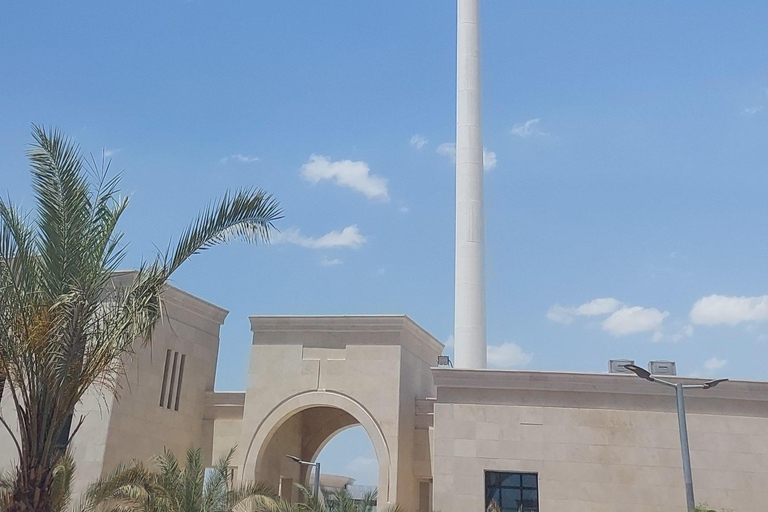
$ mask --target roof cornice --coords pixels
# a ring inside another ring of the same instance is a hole
[[[432,369],[434,381],[440,395],[440,389],[464,389],[544,392],[602,394],[619,395],[656,396],[674,392],[656,383],[647,382],[633,375],[534,371],[500,370],[473,370],[442,368]],[[686,395],[704,398],[768,402],[768,382],[756,381],[731,380],[708,390],[686,389]],[[690,384],[703,384],[707,379],[664,376],[665,380]]]
[[[163,290],[163,300],[196,315],[215,322],[222,326],[229,312],[229,311],[201,298],[170,284],[166,284]],[[128,275],[135,276],[138,272],[134,270],[124,270],[113,273],[117,281],[125,280]]]
[[[393,334],[388,337],[376,336],[355,338],[355,344],[366,345],[398,345],[406,348],[420,357],[431,360],[441,353],[444,347],[438,340],[406,315],[357,315],[279,316],[250,316],[251,329],[254,334],[253,345],[272,344],[303,345],[308,339],[300,333],[315,333],[362,334],[378,333]],[[278,336],[273,339],[269,336],[263,336],[270,333],[281,334],[290,333],[294,336]]]

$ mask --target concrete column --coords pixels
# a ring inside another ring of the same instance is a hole
[[[457,0],[458,5],[457,26],[457,122],[456,145],[456,245],[455,278],[455,367],[472,369],[485,368],[487,363],[484,267],[484,240],[485,236],[483,194],[483,150],[481,122],[480,53],[479,28],[479,0]]]

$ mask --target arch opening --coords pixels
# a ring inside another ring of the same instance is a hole
[[[325,468],[340,468],[362,464],[375,467],[360,468],[366,471],[366,488],[353,488],[349,491],[362,495],[375,488],[381,490],[383,482],[385,490],[388,480],[388,457],[382,460],[383,437],[378,447],[370,432],[370,426],[365,425],[346,409],[330,405],[310,405],[291,412],[275,422],[260,444],[254,467],[255,479],[273,486],[282,498],[295,503],[303,500],[303,495],[296,483],[311,491],[314,480],[311,466],[298,463],[288,456],[297,457],[304,461],[321,463],[321,486],[333,490],[352,484],[345,474],[332,476]],[[348,449],[349,440],[362,447],[358,454]],[[388,501],[380,492],[379,503],[383,504]],[[373,477],[373,485],[368,485]]]
[[[321,448],[315,460],[321,464],[321,487],[330,492],[345,492],[355,500],[363,501],[372,493],[377,490],[379,478],[379,467],[373,444],[364,429],[359,425],[353,425],[333,434]]]

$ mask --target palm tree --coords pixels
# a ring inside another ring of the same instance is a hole
[[[266,485],[246,483],[233,487],[228,469],[234,454],[234,449],[220,459],[207,478],[202,458],[202,449],[188,449],[183,469],[173,453],[167,450],[156,458],[157,471],[150,470],[139,461],[119,466],[109,475],[92,484],[86,493],[85,500],[89,510],[97,509],[107,512],[229,512],[237,510],[262,511],[273,511],[277,505],[274,494]]]
[[[252,242],[268,242],[274,221],[282,217],[278,202],[263,190],[245,190],[225,195],[223,199],[203,210],[173,246],[142,263],[128,281],[113,279],[125,256],[125,245],[117,225],[129,202],[118,195],[119,176],[108,178],[109,163],[86,162],[77,146],[59,132],[33,126],[34,142],[27,154],[30,160],[36,210],[33,216],[22,213],[18,208],[0,199],[0,373],[17,417],[18,429],[12,428],[0,413],[0,421],[14,440],[18,461],[9,512],[47,512],[52,510],[54,470],[83,419],[72,425],[73,409],[89,387],[108,393],[116,392],[123,369],[123,355],[133,350],[135,342],[149,343],[154,327],[163,314],[162,293],[171,274],[194,254],[237,237]]]

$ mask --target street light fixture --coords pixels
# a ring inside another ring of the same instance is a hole
[[[713,387],[714,387],[720,383],[728,381],[730,379],[717,379],[715,380],[709,381],[704,383],[703,385],[703,389],[709,389]]]
[[[686,417],[684,399],[684,389],[709,389],[716,386],[721,383],[729,380],[727,379],[721,379],[711,380],[701,384],[692,384],[674,383],[655,377],[647,370],[639,366],[632,364],[628,364],[623,366],[634,373],[639,377],[651,382],[656,382],[674,388],[676,395],[678,420],[682,454],[687,506],[689,512],[695,512],[696,508],[693,486]]]
[[[314,480],[313,497],[316,503],[317,503],[319,497],[320,477],[320,462],[313,462],[305,461],[298,457],[291,455],[286,455],[286,457],[297,463],[301,465],[310,466],[314,466]]]

